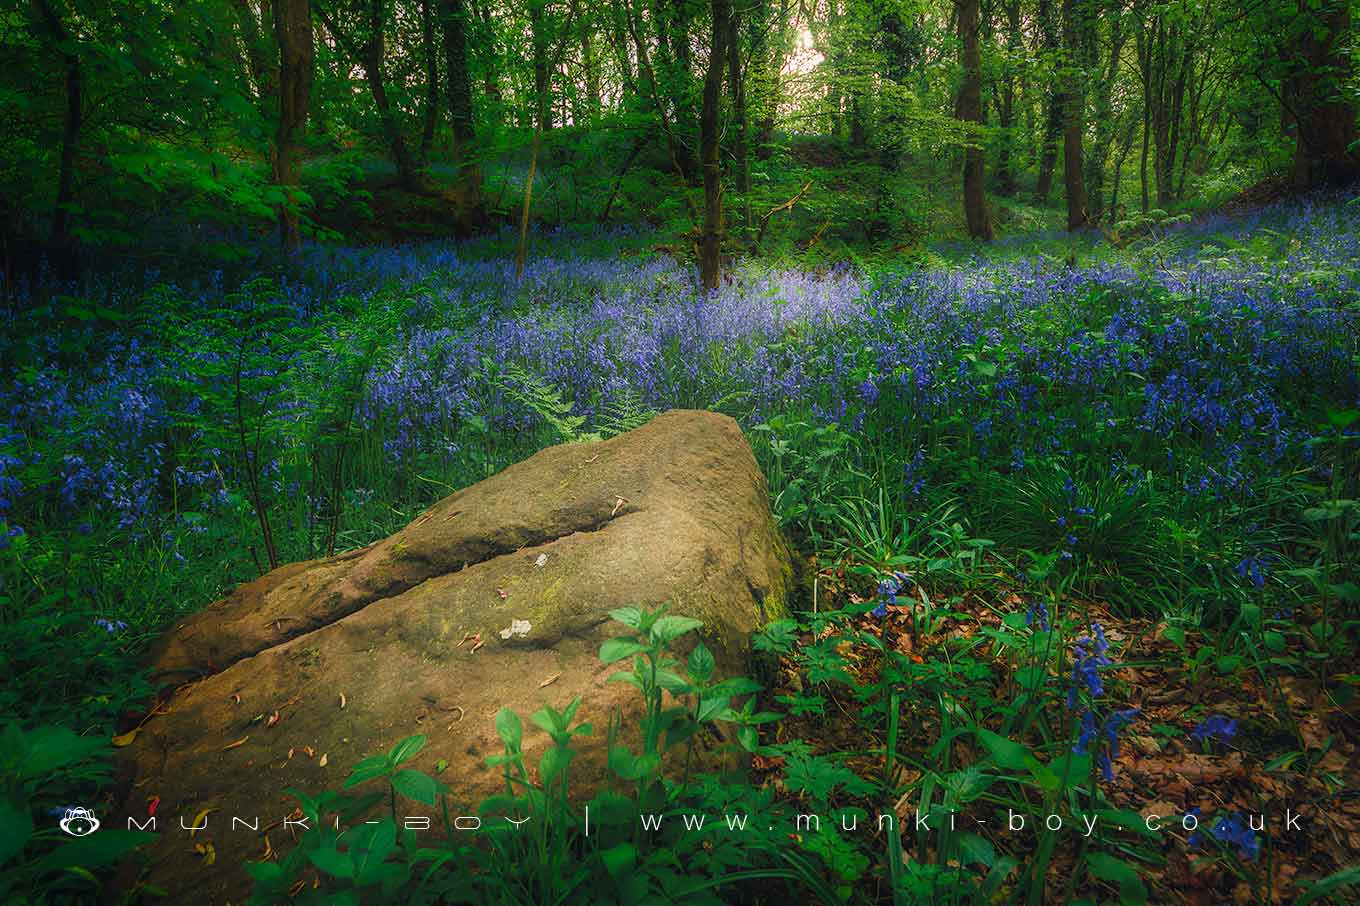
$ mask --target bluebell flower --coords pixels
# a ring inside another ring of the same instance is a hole
[[[1078,703],[1078,690],[1084,686],[1093,699],[1103,695],[1104,689],[1099,672],[1099,667],[1108,666],[1113,662],[1105,655],[1109,647],[1101,626],[1097,623],[1092,623],[1092,636],[1079,639],[1073,646],[1073,654],[1074,664],[1067,704],[1069,709],[1076,710]]]
[[[1211,740],[1216,740],[1226,743],[1232,740],[1236,733],[1237,727],[1236,720],[1220,715],[1213,715],[1199,723],[1197,727],[1190,734],[1191,738],[1200,743]]]
[[[1260,854],[1260,840],[1241,813],[1233,812],[1216,818],[1209,830],[1210,836],[1222,843],[1236,848],[1239,857],[1245,860],[1255,860]],[[1197,848],[1202,845],[1204,840],[1202,832],[1197,830],[1186,841],[1191,848]],[[1201,817],[1200,809],[1195,808],[1188,811],[1187,815],[1194,815],[1198,821]]]
[[[1235,572],[1239,577],[1248,579],[1254,587],[1259,588],[1264,587],[1266,578],[1270,571],[1267,560],[1263,557],[1255,554],[1251,554],[1239,561],[1235,568]]]
[[[1037,620],[1042,630],[1046,632],[1050,629],[1047,609],[1044,602],[1036,600],[1031,605],[1026,615],[1025,620],[1026,626],[1030,626]]]
[[[109,633],[119,632],[126,629],[128,624],[122,621],[112,621],[102,618],[97,618],[92,622],[97,626],[104,629]]]

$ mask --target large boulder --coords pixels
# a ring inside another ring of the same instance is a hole
[[[249,887],[240,865],[266,853],[265,831],[295,808],[284,789],[338,789],[354,763],[416,733],[430,740],[412,766],[431,773],[441,759],[456,799],[469,805],[504,786],[484,758],[500,751],[493,716],[504,706],[526,716],[547,702],[560,707],[579,694],[585,700],[579,715],[602,731],[583,739],[572,777],[588,787],[603,776],[602,732],[616,704],[636,717],[637,695],[630,685],[604,682],[619,667],[598,662],[599,644],[623,629],[606,615],[617,606],[670,604],[668,612],[702,619],[702,635],[724,674],[746,669],[749,633],[782,614],[791,584],[790,556],[770,516],[765,483],[738,425],[725,415],[674,410],[629,433],[602,442],[556,446],[439,502],[393,536],[360,550],[276,569],[171,629],[152,652],[153,675],[176,690],[126,749],[132,776],[124,814],[104,819],[113,827],[147,815],[147,801],[159,796],[150,880],[179,897],[192,890],[196,902],[240,901]],[[532,765],[548,738],[530,727],[524,744]],[[195,845],[211,842],[217,863],[208,869]],[[191,837],[186,829],[207,808],[208,827]],[[282,849],[291,836],[275,826],[268,847]]]

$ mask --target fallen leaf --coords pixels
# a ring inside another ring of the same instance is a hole
[[[287,754],[287,760],[291,760],[293,757],[295,752],[294,748],[290,747]]]
[[[209,840],[195,845],[195,851],[202,855],[204,867],[211,866],[215,863],[216,857],[215,848]]]
[[[249,736],[248,735],[223,747],[221,751],[225,751],[236,748],[244,744],[248,740]]]
[[[475,652],[482,647],[484,644],[479,637],[470,651]]]
[[[535,561],[535,566],[542,569],[547,563],[549,558],[547,554],[541,553]]]
[[[319,766],[324,767],[328,764],[328,754],[323,753],[319,761]]]
[[[496,591],[500,598],[503,600],[508,598],[508,593],[502,588],[497,587]]]
[[[138,729],[134,729],[126,733],[113,737],[112,742],[113,746],[118,747],[124,747],[132,743],[135,739],[139,731]]]
[[[339,697],[339,708],[344,709],[346,705],[346,698],[344,694],[340,692]]]
[[[612,511],[611,512],[611,518],[616,516],[625,503],[629,502],[628,499],[620,496],[616,496],[616,502]]]
[[[233,694],[230,698],[238,707],[241,703],[241,698],[239,694]]]
[[[160,801],[160,796],[154,796],[149,800],[147,813],[149,817],[153,817]]]
[[[543,681],[539,684],[539,688],[543,688],[555,682],[562,675],[559,673],[551,676]]]
[[[190,831],[191,838],[196,834],[198,830],[206,827],[206,817],[211,812],[217,810],[215,807],[208,807],[199,812],[192,821]]]
[[[263,853],[261,856],[259,861],[268,861],[273,856],[274,852],[272,848],[272,844],[267,833],[265,835],[265,848]]]
[[[273,727],[280,721],[280,713],[277,709],[274,710],[266,723],[266,727]]]
[[[315,757],[315,752],[313,748],[309,746],[304,746],[303,751],[310,757]]]

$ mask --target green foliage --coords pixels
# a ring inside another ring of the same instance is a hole
[[[73,793],[86,793],[108,781],[111,747],[107,737],[82,737],[63,727],[44,725],[26,732],[12,722],[0,729],[0,897],[7,902],[46,901],[92,893],[101,882],[91,871],[109,867],[154,838],[155,834],[112,828],[98,829],[71,837],[58,828],[58,817],[72,818],[75,805],[62,806]],[[77,818],[76,831],[90,826],[89,820]]]

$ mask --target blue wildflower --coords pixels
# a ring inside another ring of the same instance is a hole
[[[1239,561],[1235,568],[1235,572],[1239,577],[1248,579],[1254,587],[1259,588],[1264,587],[1266,578],[1270,571],[1267,560],[1263,557],[1256,554],[1251,554]]]
[[[126,629],[128,624],[122,621],[112,621],[102,618],[97,618],[92,622],[109,633],[119,632]]]
[[[1037,621],[1041,629],[1046,632],[1050,629],[1047,609],[1045,603],[1041,601],[1035,601],[1030,607],[1025,618],[1025,622],[1026,626],[1030,626]]]
[[[1235,735],[1237,728],[1236,720],[1220,715],[1214,715],[1201,722],[1190,734],[1191,738],[1201,743],[1207,741],[1216,740],[1226,743],[1230,741]]]
[[[1209,834],[1216,840],[1223,844],[1236,847],[1239,857],[1246,860],[1255,860],[1260,853],[1260,841],[1255,832],[1251,830],[1241,813],[1233,812],[1217,818],[1209,829]],[[1203,844],[1203,833],[1197,830],[1186,840],[1189,846],[1196,849]],[[1192,815],[1199,821],[1201,814],[1200,808],[1188,810],[1187,815]]]

